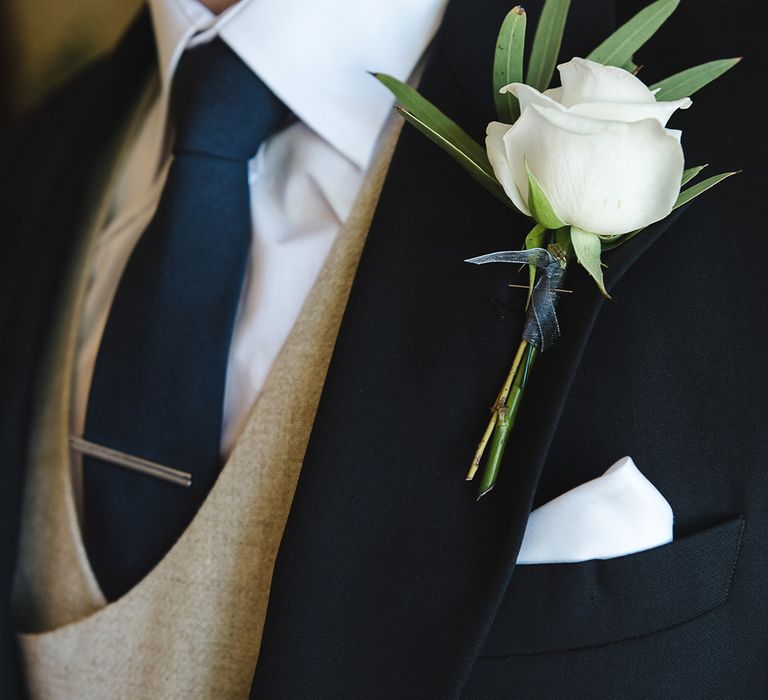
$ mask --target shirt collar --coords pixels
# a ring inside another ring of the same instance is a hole
[[[393,105],[391,94],[369,75],[368,71],[384,72],[404,80],[408,79],[440,24],[446,0],[387,0],[383,2],[368,0],[243,0],[217,17],[196,0],[149,0],[157,43],[161,77],[167,93],[179,56],[189,45],[216,35],[226,42],[239,56],[301,120],[359,167],[366,168],[372,158],[378,137]]]

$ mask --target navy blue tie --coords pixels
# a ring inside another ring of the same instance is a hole
[[[192,473],[192,487],[188,490],[90,457],[84,459],[84,540],[92,568],[107,598],[113,601],[128,590],[157,564],[191,520],[220,472],[220,444],[227,359],[252,236],[247,166],[262,142],[278,127],[288,111],[253,72],[219,39],[185,52],[176,71],[171,96],[171,119],[175,127],[174,156],[156,214],[130,257],[113,301],[96,362],[87,411],[85,439],[98,444]]]

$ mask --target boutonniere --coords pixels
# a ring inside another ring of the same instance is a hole
[[[550,89],[568,13],[569,0],[546,0],[534,36],[527,68],[524,74],[526,14],[522,7],[514,7],[504,19],[496,42],[493,79],[498,120],[489,124],[484,148],[414,89],[388,75],[374,74],[397,98],[396,108],[406,120],[448,153],[497,198],[531,220],[532,227],[520,249],[495,252],[465,260],[472,264],[509,263],[529,266],[527,321],[511,368],[496,397],[487,428],[481,438],[466,477],[471,481],[482,467],[478,499],[492,490],[537,355],[555,345],[560,333],[556,310],[566,277],[577,262],[607,297],[602,271],[606,254],[734,173],[728,171],[691,184],[705,166],[685,167],[680,131],[665,126],[675,111],[691,107],[691,95],[729,70],[739,59],[715,60],[683,71],[649,87],[642,81],[632,56],[673,13],[680,0],[659,0],[645,8],[586,56],[559,65],[560,86]]]

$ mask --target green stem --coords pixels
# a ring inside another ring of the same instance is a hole
[[[501,463],[510,434],[514,426],[524,391],[528,381],[531,369],[535,361],[538,351],[535,346],[529,345],[526,350],[526,354],[515,375],[507,400],[498,408],[498,420],[493,432],[488,459],[480,480],[478,495],[478,500],[492,490],[496,483]]]

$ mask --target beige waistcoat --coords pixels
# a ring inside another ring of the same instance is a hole
[[[57,314],[58,321],[41,375],[23,512],[22,532],[13,603],[23,631],[19,636],[28,690],[33,698],[97,699],[246,698],[257,659],[275,558],[285,524],[330,357],[358,260],[401,125],[393,119],[384,136],[375,163],[312,291],[257,400],[244,433],[194,520],[158,565],[130,591],[112,604],[106,601],[90,568],[81,537],[78,516],[76,461],[68,451],[72,376],[93,233],[84,239]],[[97,232],[98,224],[92,220],[87,228]]]

